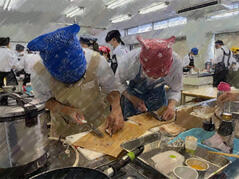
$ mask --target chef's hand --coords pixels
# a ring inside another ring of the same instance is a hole
[[[163,119],[167,121],[168,120],[174,119],[173,118],[175,114],[175,109],[176,101],[174,100],[169,100],[169,101],[166,111],[164,112],[162,118],[163,116]]]
[[[134,105],[135,109],[139,110],[141,112],[146,112],[147,110],[147,108],[143,100],[135,96],[130,94],[126,91],[122,94]]]
[[[64,109],[66,115],[67,115],[72,119],[78,124],[81,125],[85,123],[87,123],[83,114],[80,110],[80,109],[70,107],[66,107],[65,111]]]
[[[112,108],[112,112],[110,114],[107,118],[106,123],[106,128],[105,128],[108,134],[111,135],[116,133],[123,128],[124,124],[124,119],[123,117],[121,108],[115,109]]]
[[[80,109],[69,107],[71,106],[64,105],[59,102],[53,98],[49,99],[46,103],[45,107],[54,113],[59,113],[63,115],[64,117],[64,115],[68,116],[72,119],[78,124],[81,124],[86,123],[83,113],[80,110]]]
[[[219,96],[219,98],[217,100],[219,104],[220,104],[230,101],[235,101],[239,100],[239,93],[238,93],[227,92]]]

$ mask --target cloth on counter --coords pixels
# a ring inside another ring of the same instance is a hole
[[[207,145],[209,147],[217,149],[222,151],[226,153],[230,153],[230,147],[228,147],[228,146],[224,144],[223,140],[219,134],[217,133],[215,133],[211,138],[207,139],[204,142],[203,140],[203,144]]]
[[[122,61],[120,62],[118,68],[119,72],[119,76],[122,86],[121,85],[123,91],[127,89],[128,88],[127,81],[130,81],[134,79],[138,73],[140,68],[141,68],[140,61],[140,55],[141,49],[139,48],[131,51],[126,55],[118,60]],[[183,84],[182,81],[183,80],[182,63],[180,57],[175,53],[173,53],[173,63],[167,76],[163,77],[164,80],[166,85],[170,87],[166,94],[168,99],[173,99],[177,101],[179,101],[181,97],[181,92]],[[155,83],[157,80],[152,79],[147,77],[147,83],[150,84]]]
[[[194,128],[180,134],[171,141],[170,142],[170,143],[174,142],[179,139],[181,139],[185,141],[186,136],[193,136],[197,138],[198,140],[198,146],[209,150],[212,151],[220,152],[220,151],[214,148],[208,147],[208,146],[203,144],[203,140],[204,141],[212,137],[215,133],[214,131],[210,132],[206,131],[201,128]],[[239,139],[234,139],[234,145],[233,154],[239,154]],[[228,160],[235,161],[235,158],[229,157],[226,158],[230,159]]]
[[[50,33],[42,35],[36,38],[29,42],[27,47],[31,51],[39,51],[42,58],[45,66],[52,76],[56,79],[64,83],[69,84],[75,83],[81,79],[85,73],[86,69],[86,61],[84,53],[82,49],[79,41],[76,34],[80,31],[80,26],[74,23],[73,25],[62,28]]]

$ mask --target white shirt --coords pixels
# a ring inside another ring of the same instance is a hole
[[[170,70],[169,74],[165,77],[164,76],[164,80],[169,87],[170,88],[167,92],[167,95],[168,99],[173,99],[179,102],[179,101],[181,97],[181,92],[183,85],[183,72],[182,67],[183,69],[182,61],[179,56],[175,53],[173,53],[173,63]],[[140,62],[139,58],[141,49],[139,48],[131,51],[126,55],[120,59],[121,62],[118,67],[119,71],[119,76],[121,84],[121,88],[127,89],[127,81],[133,80],[135,78],[139,71],[140,67]],[[153,79],[148,78],[149,83],[153,81],[155,80]]]
[[[9,48],[5,47],[0,47],[0,71],[3,72],[10,72],[13,67],[14,69],[14,62],[16,61],[16,57],[13,51],[12,52]]]
[[[223,46],[220,48],[218,49],[215,50],[215,57],[212,61],[213,65],[217,64],[221,62],[222,62],[224,54],[223,50],[221,48],[222,48],[223,48],[226,54],[229,54],[229,49],[227,47]],[[236,61],[233,56],[232,52],[231,51],[231,56],[229,62],[229,66],[231,66],[234,62],[236,65]],[[224,59],[225,66],[228,67],[228,56],[225,56]]]
[[[189,55],[186,55],[183,60],[183,67],[187,67],[190,63],[190,59]]]
[[[120,84],[115,77],[112,70],[107,63],[106,59],[102,56],[100,56],[100,63],[99,63],[96,76],[97,76],[97,80],[99,85],[104,93],[107,94],[113,91],[119,91]],[[44,79],[44,77],[42,76],[37,75],[36,73],[32,73],[32,79],[31,83],[36,97],[42,101],[46,101],[50,99],[52,96],[50,88],[49,83],[47,83],[48,79]],[[91,49],[88,49],[84,48],[85,55],[87,63],[87,69],[88,67],[89,62],[90,63],[93,52]]]
[[[31,74],[33,73],[33,67],[37,62],[41,60],[41,56],[40,58],[39,54],[25,54],[24,57],[24,69],[26,73]]]
[[[15,63],[16,65],[16,70],[19,71],[23,70],[24,69],[25,59],[25,55],[27,55],[23,52],[18,53],[20,52],[16,52],[17,59]]]
[[[120,57],[123,56],[129,52],[129,51],[126,46],[120,44],[112,51],[112,55],[116,55],[116,57]]]

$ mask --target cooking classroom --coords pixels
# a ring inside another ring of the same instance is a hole
[[[0,0],[0,179],[239,179],[239,0],[90,0]]]

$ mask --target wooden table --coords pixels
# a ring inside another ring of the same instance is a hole
[[[186,102],[186,98],[187,96],[191,97],[195,97],[200,98],[207,100],[209,99],[213,99],[217,98],[217,88],[209,87],[202,87],[202,88],[190,90],[183,90],[181,94],[182,94],[181,99],[181,103],[183,106]]]

